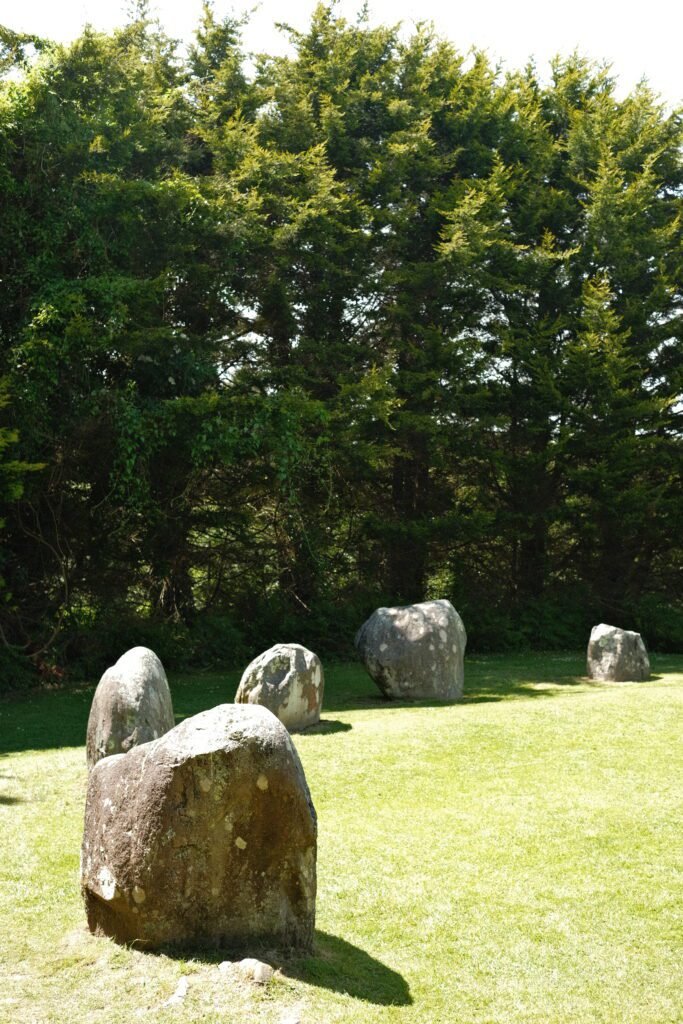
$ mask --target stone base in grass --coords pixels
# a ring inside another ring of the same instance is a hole
[[[158,740],[99,761],[90,773],[81,859],[81,881],[89,928],[123,942],[155,947],[169,945],[245,948],[257,943],[307,950],[311,946],[315,917],[316,877],[316,818],[303,770],[286,728],[265,708],[252,705],[223,705],[186,720]]]

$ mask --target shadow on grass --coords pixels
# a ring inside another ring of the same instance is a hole
[[[461,705],[516,699],[548,698],[571,692],[583,692],[591,683],[585,677],[585,653],[566,654],[554,652],[519,655],[475,655],[465,660],[465,695]],[[89,711],[94,691],[93,685],[82,688],[31,692],[9,698],[0,698],[0,756],[25,751],[84,746]],[[348,731],[352,726],[333,717],[338,712],[382,709],[387,712],[408,707],[427,707],[448,706],[448,702],[413,702],[385,700],[360,664],[333,664],[327,669],[324,708],[328,716],[311,733],[333,734]],[[221,703],[232,702],[240,674],[237,669],[223,672],[199,672],[170,676],[176,722]],[[656,655],[657,664],[650,681],[662,680],[661,670],[672,673],[683,673],[683,658],[679,655]],[[595,683],[597,689],[627,684]]]
[[[409,707],[433,707],[499,701],[515,697],[530,697],[549,696],[582,686],[585,682],[585,655],[569,654],[543,654],[468,657],[465,661],[465,693],[462,701],[438,701],[431,699],[422,701],[388,700],[383,697],[370,677],[361,665],[333,665],[326,672],[325,708],[328,712],[383,709],[387,711]]]
[[[407,982],[401,975],[364,951],[340,938],[321,931],[316,931],[313,955],[282,964],[282,972],[285,976],[379,1005],[407,1006],[413,1002]]]
[[[236,962],[246,957],[255,957],[280,970],[283,976],[314,986],[331,990],[361,1000],[378,1005],[407,1006],[413,1003],[408,984],[402,976],[360,948],[336,936],[316,930],[312,954],[297,956],[277,950],[254,947],[215,949],[204,949],[191,946],[166,946],[145,951],[148,956],[162,955],[175,959],[185,960],[189,957],[207,964],[219,964],[227,958]]]
[[[646,683],[620,684],[590,680],[585,676],[586,666],[584,654],[549,653],[534,653],[519,655],[477,655],[466,658],[464,695],[461,701],[439,701],[431,699],[422,701],[386,700],[361,666],[333,666],[327,674],[326,709],[331,712],[340,711],[383,709],[387,711],[416,707],[431,708],[496,702],[513,699],[551,698],[570,693],[585,693],[587,689],[606,690],[619,685],[647,686],[664,678],[661,673],[653,672]],[[668,671],[681,671],[681,660],[679,656],[666,656]],[[666,660],[661,655],[658,660]]]
[[[349,723],[334,719],[321,719],[317,724],[308,728],[303,731],[303,735],[307,735],[330,734],[342,732],[349,732],[353,726]]]
[[[93,687],[87,690],[33,691],[24,696],[0,700],[0,756],[25,751],[84,746],[88,717],[94,691]]]
[[[369,677],[364,691],[358,686],[331,696],[328,707],[330,711],[370,710],[383,709],[388,711],[416,707],[432,708],[495,702],[512,699],[550,697],[584,688],[591,682],[579,673],[557,673],[554,666],[546,667],[545,673],[533,674],[522,668],[517,672],[482,672],[480,666],[466,664],[464,697],[458,701],[428,699],[424,700],[390,700],[383,697],[377,692],[366,692],[373,685]]]
[[[0,794],[0,805],[13,805],[25,802],[20,798],[7,795],[3,794]]]

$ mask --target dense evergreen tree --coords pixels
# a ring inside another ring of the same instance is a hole
[[[680,644],[681,487],[681,123],[644,86],[618,101],[609,74],[575,56],[556,62],[552,82],[542,85],[533,67],[501,79],[479,54],[466,60],[424,25],[411,34],[338,18],[333,7],[318,6],[306,32],[290,31],[291,56],[258,58],[250,77],[235,19],[218,20],[207,2],[193,45],[184,57],[140,5],[128,25],[109,36],[88,30],[70,47],[0,31],[0,90],[0,372],[9,381],[0,444],[13,443],[17,455],[2,463],[3,573],[10,594],[0,614],[6,644],[72,664],[92,649],[104,660],[129,638],[181,643],[186,656],[237,656],[240,643],[259,646],[285,631],[336,650],[373,604],[448,595],[462,611],[475,645],[582,643],[593,616],[646,627],[655,644]]]
[[[646,89],[617,104],[610,78],[578,58],[556,63],[553,85],[541,89],[532,70],[513,76],[503,85],[511,115],[502,133],[495,171],[455,208],[442,250],[446,259],[470,257],[476,283],[486,287],[490,303],[484,346],[490,359],[475,401],[481,489],[477,504],[490,510],[496,562],[507,578],[502,592],[522,616],[547,591],[581,581],[588,614],[623,615],[653,583],[648,567],[655,548],[670,543],[670,519],[642,518],[644,492],[659,493],[663,506],[674,499],[678,482],[670,472],[680,454],[680,413],[672,402],[677,388],[674,349],[680,338],[680,245],[680,167],[671,133],[681,133],[677,117],[665,118]],[[628,540],[630,529],[647,530],[654,544],[647,556],[639,540]],[[662,347],[668,368],[656,382],[653,372]],[[575,514],[589,503],[584,535]],[[615,169],[622,162],[628,169],[624,178]],[[639,551],[644,558],[637,586]]]

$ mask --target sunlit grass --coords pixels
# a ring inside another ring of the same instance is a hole
[[[0,705],[0,1022],[122,1022],[131,1020],[326,1024],[330,1022],[404,1022],[432,1024],[661,1024],[683,1021],[681,885],[683,658],[654,658],[655,679],[645,684],[595,685],[584,680],[581,655],[470,658],[466,678],[467,699],[460,705],[386,705],[360,668],[336,665],[328,669],[324,721],[319,729],[296,738],[319,816],[318,934],[314,956],[293,962],[271,957],[282,969],[266,987],[257,988],[218,971],[221,952],[194,960],[121,948],[86,932],[77,881],[86,771],[83,743],[91,693],[54,692]],[[171,681],[178,718],[232,698],[240,672],[179,677]],[[188,995],[180,1005],[163,1008],[183,974],[189,977]]]

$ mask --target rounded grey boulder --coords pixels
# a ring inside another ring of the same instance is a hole
[[[174,727],[175,722],[170,691],[162,663],[153,651],[144,647],[136,647],[126,652],[117,662],[104,673],[95,692],[88,721],[86,748],[87,763],[90,768],[103,757],[126,752],[134,746],[156,739]]]
[[[464,655],[467,638],[462,619],[448,600],[438,600],[406,606],[378,608],[356,634],[355,645],[368,672],[386,698],[414,700],[428,699],[445,700],[457,700],[462,697],[464,681]]]
[[[90,772],[81,858],[81,883],[90,931],[109,935],[117,941],[151,947],[173,944],[238,948],[261,942],[305,949],[311,946],[315,919],[317,823],[300,760],[285,727],[264,707],[225,704],[187,719],[159,739],[124,754],[102,759]]]
[[[267,708],[291,731],[303,730],[319,722],[322,705],[324,686],[324,676],[321,662],[313,652],[298,644],[277,644],[254,659],[243,673],[235,698],[235,703],[260,704]]]
[[[593,679],[607,681],[644,681],[650,677],[650,664],[645,645],[640,634],[634,631],[626,630],[602,623],[592,628],[587,653],[587,675]]]

